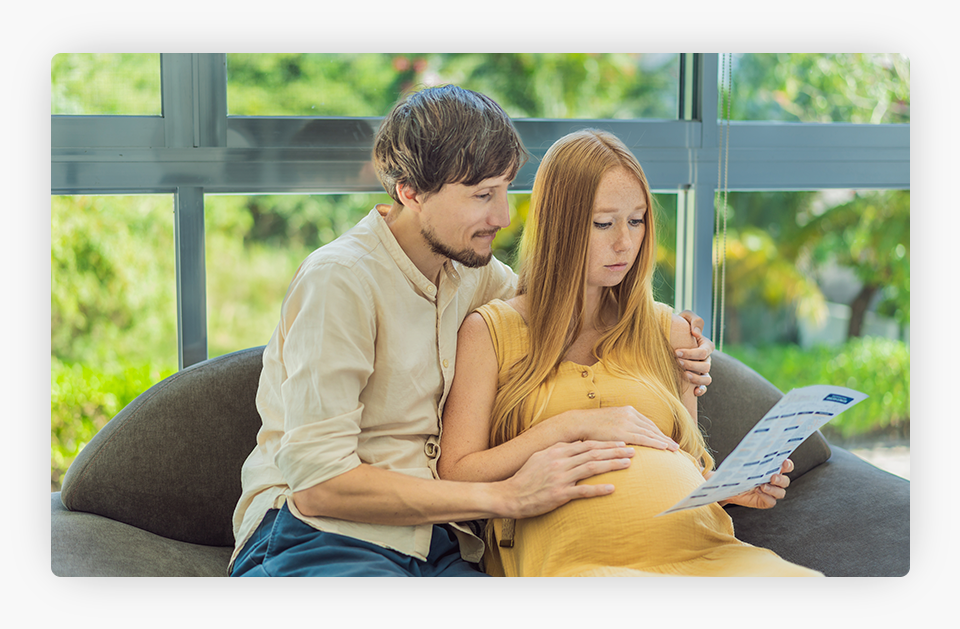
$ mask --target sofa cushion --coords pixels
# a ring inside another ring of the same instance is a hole
[[[908,481],[872,466],[847,450],[833,446],[831,458],[791,484],[785,498],[769,511],[733,506],[726,508],[734,522],[735,534],[743,541],[772,550],[785,559],[822,572],[827,576],[905,576],[910,567],[910,485]]]
[[[51,570],[57,576],[87,576],[118,577],[151,576],[222,577],[227,576],[226,570],[233,547],[218,547],[193,544],[163,537],[121,522],[90,513],[69,511],[62,505],[60,492],[51,493]]]
[[[117,414],[80,453],[64,476],[61,498],[67,509],[101,515],[174,540],[214,546],[233,546],[232,514],[241,493],[240,470],[243,462],[253,449],[261,422],[255,403],[262,362],[262,346],[229,354],[188,367],[154,385]]]

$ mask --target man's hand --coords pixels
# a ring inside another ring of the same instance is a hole
[[[715,348],[714,343],[703,335],[704,320],[690,310],[685,310],[678,315],[689,322],[692,336],[696,339],[698,347],[691,349],[678,349],[675,353],[682,367],[686,372],[687,379],[694,385],[694,395],[701,396],[706,393],[706,387],[712,383],[712,379],[709,373],[711,365],[710,355]]]
[[[532,455],[515,475],[501,483],[507,490],[507,517],[518,519],[539,515],[553,510],[574,499],[608,495],[614,491],[614,486],[609,484],[593,485],[586,484],[578,485],[578,481],[600,474],[629,467],[634,450],[619,442],[584,441],[571,443],[559,443]]]
[[[780,474],[774,474],[769,483],[759,486],[754,489],[721,502],[721,506],[728,504],[734,504],[747,507],[761,509],[768,509],[774,507],[778,500],[785,498],[785,491],[791,480],[785,475],[794,470],[794,464],[789,458],[782,463]]]

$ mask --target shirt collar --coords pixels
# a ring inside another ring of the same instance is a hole
[[[375,206],[368,215],[372,222],[373,230],[389,254],[401,271],[422,294],[432,301],[436,301],[438,292],[437,288],[416,266],[402,249],[382,215]],[[454,287],[459,286],[459,272],[448,259],[443,265],[442,270],[453,282]]]

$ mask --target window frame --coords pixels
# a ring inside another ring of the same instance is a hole
[[[162,116],[51,115],[51,191],[53,195],[173,193],[175,200],[175,224],[179,365],[181,369],[207,359],[204,195],[210,193],[342,193],[383,191],[368,163],[379,117],[265,117],[227,115],[226,54],[161,53]],[[624,140],[643,165],[649,181],[657,191],[678,193],[677,260],[675,286],[678,308],[695,310],[711,327],[714,208],[720,158],[728,165],[727,187],[732,190],[811,190],[831,188],[909,189],[910,124],[801,123],[718,121],[718,54],[681,53],[679,108],[677,120],[561,120],[519,119],[514,121],[526,147],[537,159],[559,136],[588,126],[606,129]],[[538,159],[531,160],[518,174],[513,190],[530,191]]]

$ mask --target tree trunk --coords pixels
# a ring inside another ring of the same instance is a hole
[[[860,337],[862,335],[863,323],[867,309],[874,296],[879,289],[880,286],[865,284],[860,291],[851,304],[851,313],[848,328],[847,339]]]

